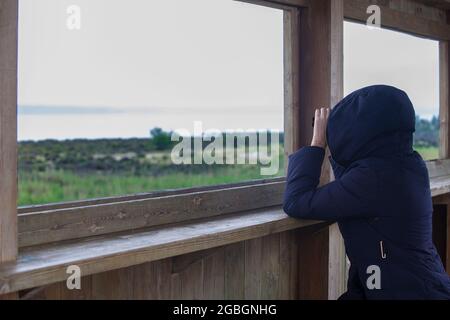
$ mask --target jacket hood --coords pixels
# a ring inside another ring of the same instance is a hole
[[[345,167],[358,160],[369,157],[382,157],[412,153],[413,133],[415,129],[415,113],[412,103],[405,92],[394,87],[382,85],[376,85],[360,89],[347,96],[333,108],[330,114],[327,127],[327,140],[333,163]]]

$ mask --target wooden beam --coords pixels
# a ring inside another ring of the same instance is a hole
[[[343,98],[343,15],[344,5],[342,0],[316,0],[311,2],[309,8],[301,9],[299,30],[300,40],[300,65],[298,126],[299,146],[309,145],[312,137],[312,120],[315,108],[324,107],[332,107]],[[299,274],[299,285],[311,283],[317,287],[311,294],[312,285],[300,289],[300,298],[312,297],[335,299],[341,295],[345,288],[345,257],[343,241],[337,226],[332,226],[324,231],[320,231],[320,235],[312,234],[309,240],[306,236],[301,239],[307,244],[299,253],[300,262],[311,266],[303,266]],[[321,184],[328,183],[332,178],[329,164],[326,160],[322,169]],[[314,254],[307,249],[308,246],[326,248]],[[316,289],[321,290],[320,294]]]
[[[417,2],[425,4],[425,5],[437,8],[448,10],[450,10],[450,0],[414,0]]]
[[[65,280],[67,276],[66,268],[71,265],[76,265],[80,267],[83,276],[114,270],[166,258],[217,247],[250,239],[258,238],[285,231],[297,229],[316,224],[325,225],[321,222],[315,221],[305,221],[289,218],[280,207],[216,217],[198,221],[193,221],[124,234],[114,234],[78,241],[72,241],[25,248],[21,251],[17,261],[0,266],[0,294],[40,286]]]
[[[191,193],[197,193],[232,188],[254,186],[279,182],[282,182],[286,179],[283,177],[278,177],[274,178],[260,179],[250,181],[246,181],[228,184],[208,186],[197,186],[185,188],[175,189],[158,190],[150,192],[127,195],[123,195],[91,199],[79,200],[56,203],[23,206],[18,208],[18,214],[33,213],[63,209],[82,207],[103,204],[109,204],[140,200],[146,200],[161,197],[183,195]]]
[[[344,34],[343,28],[344,20],[344,1],[331,1],[330,43],[331,53],[331,58],[330,65],[331,73],[330,77],[331,87],[330,106],[334,106],[343,98],[344,88],[343,40]],[[346,256],[344,240],[336,223],[329,227],[329,285],[328,298],[335,300],[346,291],[347,271]],[[327,163],[330,179],[334,179],[329,163]]]
[[[439,116],[440,124],[440,138],[439,157],[442,159],[450,158],[450,87],[450,41],[440,41],[439,46],[439,82],[440,104]],[[450,11],[446,11],[446,18],[450,26]]]
[[[242,212],[281,204],[285,182],[274,182],[263,184],[226,188],[218,188],[200,192],[194,192],[177,195],[171,195],[119,202],[103,203],[79,207],[71,207],[39,212],[28,213],[19,215],[19,246],[22,247],[58,241],[80,238],[160,225],[238,212]]]
[[[450,25],[405,12],[393,9],[388,6],[380,4],[380,1],[368,0],[344,0],[344,14],[346,19],[366,23],[368,16],[369,16],[366,12],[369,5],[375,3],[381,8],[381,21],[382,27],[415,35],[437,40],[450,40]]]
[[[0,181],[0,263],[16,259],[18,250],[17,231],[17,136],[17,55],[18,31],[18,0],[0,0]]]
[[[249,3],[251,4],[265,6],[274,8],[278,9],[287,10],[294,8],[304,7],[308,7],[310,3],[311,0],[234,0],[236,1]]]
[[[442,159],[450,158],[450,133],[449,129],[450,105],[450,84],[449,80],[450,70],[450,54],[449,41],[440,41],[439,46],[439,78],[440,106],[439,114],[440,126],[440,140],[439,157]]]
[[[450,134],[449,127],[450,105],[449,100],[450,94],[449,71],[450,73],[449,59],[450,55],[449,46],[449,41],[439,41],[439,96],[440,94],[439,103],[439,119],[440,123],[439,138],[439,158],[445,159],[450,157]]]
[[[299,100],[300,94],[299,89],[299,76],[300,72],[299,59],[299,42],[300,38],[299,31],[299,10],[295,9],[284,11],[284,97],[284,129],[285,135],[284,148],[286,165],[288,160],[288,155],[296,151],[301,146],[300,137],[300,113]],[[287,169],[287,165],[284,167]]]

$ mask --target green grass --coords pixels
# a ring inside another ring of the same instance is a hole
[[[240,182],[257,179],[271,178],[268,176],[261,176],[259,165],[236,165],[223,167],[214,167],[199,173],[169,172],[158,176],[148,175],[137,175],[130,173],[113,174],[104,172],[92,173],[88,174],[65,170],[29,171],[19,170],[19,194],[18,205],[20,206],[88,199],[113,196],[124,195],[170,189],[186,188],[196,186],[206,186]],[[438,159],[438,147],[415,147],[425,160]],[[283,165],[284,161],[281,152],[279,176],[284,173]]]
[[[183,188],[198,186],[205,186],[239,182],[257,179],[270,178],[270,176],[261,176],[259,167],[254,165],[242,165],[215,169],[201,174],[177,173],[171,173],[158,176],[138,176],[134,175],[98,173],[94,174],[78,174],[68,171],[23,172],[19,173],[19,193],[18,206],[78,200],[148,192],[159,190]],[[284,169],[280,169],[281,174]]]
[[[439,148],[437,147],[414,147],[415,150],[421,155],[424,160],[433,160],[438,158],[439,156]]]

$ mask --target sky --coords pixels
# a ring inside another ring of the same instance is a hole
[[[150,129],[157,126],[169,130],[186,129],[192,132],[194,121],[202,121],[204,129],[283,129],[283,14],[281,10],[227,0],[19,0],[19,140],[116,137],[148,137]],[[409,93],[418,114],[427,117],[437,113],[438,99],[437,83],[438,43],[390,31],[370,30],[363,25],[345,23],[345,93],[366,85],[380,83],[396,85]],[[67,7],[77,5],[81,11],[81,30],[70,30],[67,26]]]

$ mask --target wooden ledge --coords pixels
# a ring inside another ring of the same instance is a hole
[[[432,197],[435,197],[449,193],[450,193],[450,175],[444,175],[446,176],[441,176],[430,178],[430,186]]]
[[[25,289],[37,287],[66,280],[68,275],[66,271],[68,266],[75,265],[80,267],[82,276],[88,275],[131,266],[179,255],[225,245],[271,234],[318,224],[327,225],[323,222],[299,220],[288,217],[279,206],[262,209],[224,215],[159,226],[149,229],[118,233],[75,240],[65,241],[23,248],[16,262],[0,266],[0,295]],[[430,183],[432,196],[437,199],[450,193],[450,174],[442,173],[431,178]]]
[[[73,241],[50,244],[26,248],[22,249],[16,262],[0,266],[0,294],[8,293],[67,280],[68,275],[66,271],[68,266],[75,265],[81,267],[81,276],[127,267],[165,258],[264,236],[270,234],[322,223],[317,221],[304,221],[291,218],[286,215],[280,207],[273,208],[192,221],[178,224],[162,226],[148,230],[124,234],[114,234]]]

